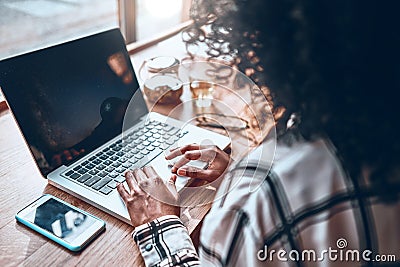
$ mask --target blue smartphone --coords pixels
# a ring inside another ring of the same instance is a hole
[[[17,213],[15,217],[17,221],[25,225],[43,235],[72,251],[80,251],[105,229],[105,222],[98,218],[67,203],[49,194],[45,194],[35,201]]]

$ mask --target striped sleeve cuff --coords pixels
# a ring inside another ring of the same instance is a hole
[[[148,223],[136,227],[132,235],[139,248],[142,256],[145,262],[146,266],[163,266],[171,262],[176,263],[181,257],[177,256],[185,252],[186,255],[193,254],[197,256],[196,252],[186,228],[178,217],[173,215],[166,215],[168,216],[163,216]]]

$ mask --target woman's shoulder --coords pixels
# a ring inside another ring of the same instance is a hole
[[[309,141],[301,140],[289,145],[278,141],[276,148],[273,163],[273,167],[274,171],[279,173],[296,172],[313,172],[317,169],[325,168],[334,169],[341,168],[339,159],[337,158],[334,147],[329,140],[321,138],[313,141]]]
[[[236,168],[251,168],[255,169],[259,168],[263,171],[269,170],[271,169],[277,173],[298,172],[305,173],[323,167],[333,170],[342,168],[339,160],[336,155],[335,149],[329,140],[322,138],[311,141],[307,141],[303,139],[288,144],[287,142],[279,141],[266,141],[259,146],[237,164]]]
[[[305,178],[302,176],[308,176],[321,175],[322,171],[325,178],[332,173],[340,172],[343,176],[344,174],[340,161],[337,156],[334,147],[329,140],[321,138],[313,141],[304,141],[304,140],[296,142],[290,145],[278,142],[276,148],[273,163],[273,171],[279,176],[299,176],[299,178]]]
[[[265,196],[265,191],[275,190],[279,191],[289,204],[295,209],[300,207],[344,191],[350,186],[347,177],[337,156],[334,147],[329,140],[322,138],[312,141],[299,140],[289,145],[283,142],[277,142],[275,146],[272,142],[266,142],[249,154],[248,158],[238,163],[236,168],[240,169],[233,172],[230,178],[233,181],[237,181],[235,189],[231,188],[232,192],[235,196],[235,205],[240,199],[242,204],[248,201],[248,197],[260,187],[263,192],[256,192]]]

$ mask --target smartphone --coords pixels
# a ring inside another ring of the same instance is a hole
[[[72,251],[79,251],[81,250],[105,229],[105,222],[98,218],[67,203],[49,194],[45,194],[35,201],[17,213],[15,217],[17,221],[25,225],[43,235]]]

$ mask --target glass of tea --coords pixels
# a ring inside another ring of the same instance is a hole
[[[207,107],[211,106],[213,98],[214,84],[213,82],[203,81],[205,80],[202,80],[194,79],[190,81],[190,90],[193,98],[197,107]]]

